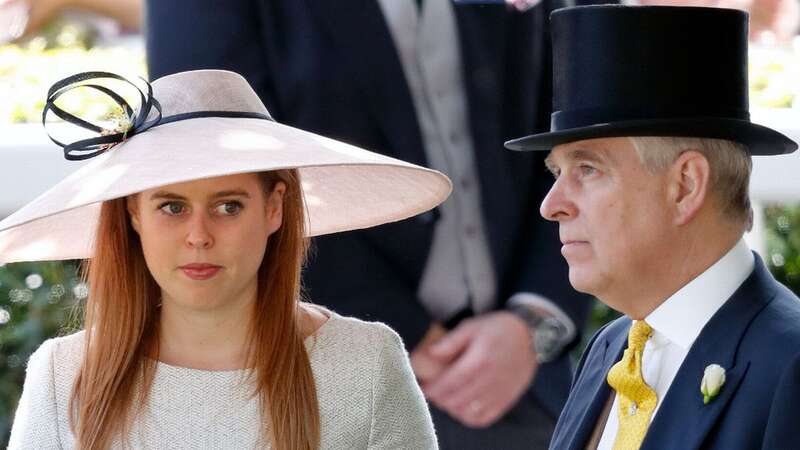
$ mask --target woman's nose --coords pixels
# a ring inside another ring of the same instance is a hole
[[[190,220],[188,232],[186,238],[186,244],[191,248],[202,249],[206,249],[213,246],[214,240],[206,222],[207,218],[202,214],[195,214]]]

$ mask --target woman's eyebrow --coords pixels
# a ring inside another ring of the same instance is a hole
[[[250,194],[243,190],[229,190],[225,191],[221,191],[214,194],[210,197],[213,199],[224,197],[228,197],[237,196],[246,198],[250,198]]]
[[[174,200],[186,200],[186,198],[182,196],[164,191],[159,191],[149,196],[149,200],[167,199]]]
[[[235,190],[229,190],[221,191],[217,192],[210,196],[210,199],[215,199],[223,197],[228,197],[237,196],[246,198],[250,198],[250,194],[243,190],[233,189]],[[161,199],[176,200],[187,200],[187,198],[183,196],[173,193],[165,191],[158,191],[150,196],[148,200],[157,200]]]

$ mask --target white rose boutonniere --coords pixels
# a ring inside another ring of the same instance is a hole
[[[701,383],[701,392],[703,395],[703,400],[704,404],[707,404],[717,396],[725,382],[726,379],[725,374],[726,372],[724,368],[716,364],[711,364],[706,367]]]

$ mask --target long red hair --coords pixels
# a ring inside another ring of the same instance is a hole
[[[158,334],[160,289],[147,268],[139,237],[130,224],[125,197],[104,202],[101,209],[92,259],[83,262],[82,273],[89,286],[89,294],[84,307],[85,355],[70,398],[69,417],[78,448],[90,450],[107,448],[117,436],[123,443],[140,407],[146,403],[155,373],[158,350]],[[305,348],[300,323],[301,271],[308,247],[308,240],[304,237],[305,225],[304,205],[298,172],[294,169],[260,173],[265,193],[270,194],[278,181],[285,183],[282,225],[269,239],[257,277],[258,285],[254,314],[250,322],[247,366],[255,369],[251,373],[263,418],[262,437],[270,439],[273,447],[282,450],[310,450],[319,447],[320,425],[318,402],[309,357]]]

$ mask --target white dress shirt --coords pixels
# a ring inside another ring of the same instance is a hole
[[[754,267],[754,256],[741,238],[732,249],[703,273],[680,289],[644,319],[653,328],[653,334],[646,344],[643,354],[642,371],[645,382],[655,390],[658,399],[656,409],[650,420],[654,419],[671,384],[694,342],[707,323],[752,272]],[[597,450],[612,450],[619,424],[618,409],[619,396],[616,395]]]

